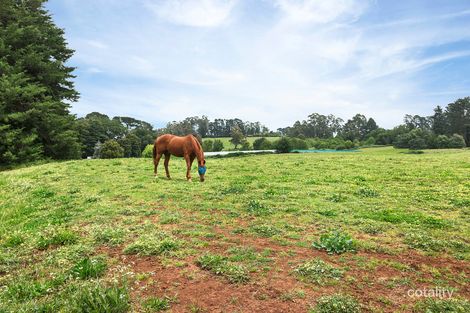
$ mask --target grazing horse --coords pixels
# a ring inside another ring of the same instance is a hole
[[[187,169],[186,177],[188,181],[191,181],[191,176],[190,172],[192,164],[196,157],[198,161],[198,172],[200,177],[200,181],[203,182],[205,178],[205,174],[206,170],[204,154],[203,150],[198,140],[193,135],[189,135],[182,137],[169,134],[165,134],[156,138],[153,149],[154,174],[157,175],[157,169],[161,156],[165,155],[164,164],[167,178],[170,179],[168,165],[171,154],[172,155],[185,158]]]

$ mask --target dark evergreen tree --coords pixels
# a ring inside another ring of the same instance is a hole
[[[437,135],[443,135],[447,133],[448,126],[447,119],[445,114],[440,106],[437,106],[434,110],[434,114],[431,118],[432,124],[431,130]]]
[[[42,157],[57,159],[76,158],[80,156],[80,146],[74,126],[74,116],[69,113],[69,103],[79,98],[72,81],[74,68],[64,65],[73,54],[73,50],[67,48],[63,30],[55,26],[50,16],[43,6],[44,0],[0,0],[0,163],[15,163],[35,160]]]
[[[456,100],[456,101],[447,105],[445,113],[448,123],[447,135],[459,134],[464,137],[467,146],[470,146],[470,96],[465,98]]]

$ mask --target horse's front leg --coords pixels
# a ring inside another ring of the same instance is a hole
[[[162,155],[161,153],[158,153],[154,159],[153,162],[154,160],[154,176],[157,176],[157,171],[158,165]]]
[[[171,179],[168,166],[170,158],[171,155],[168,152],[166,155],[165,153],[164,168],[165,166],[166,175],[168,179]]]
[[[191,172],[190,174],[191,168],[191,162],[192,164],[191,160],[189,156],[185,156],[185,158],[187,166],[187,171],[186,176],[188,181],[190,182],[192,181],[191,176]]]

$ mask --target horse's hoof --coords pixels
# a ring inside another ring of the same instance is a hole
[[[190,178],[186,181],[191,182],[192,182],[192,179]]]

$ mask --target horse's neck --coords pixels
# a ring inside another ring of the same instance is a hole
[[[192,137],[193,143],[196,156],[197,160],[198,158],[199,163],[203,161],[204,159],[203,151],[201,146],[198,141],[193,135]]]

